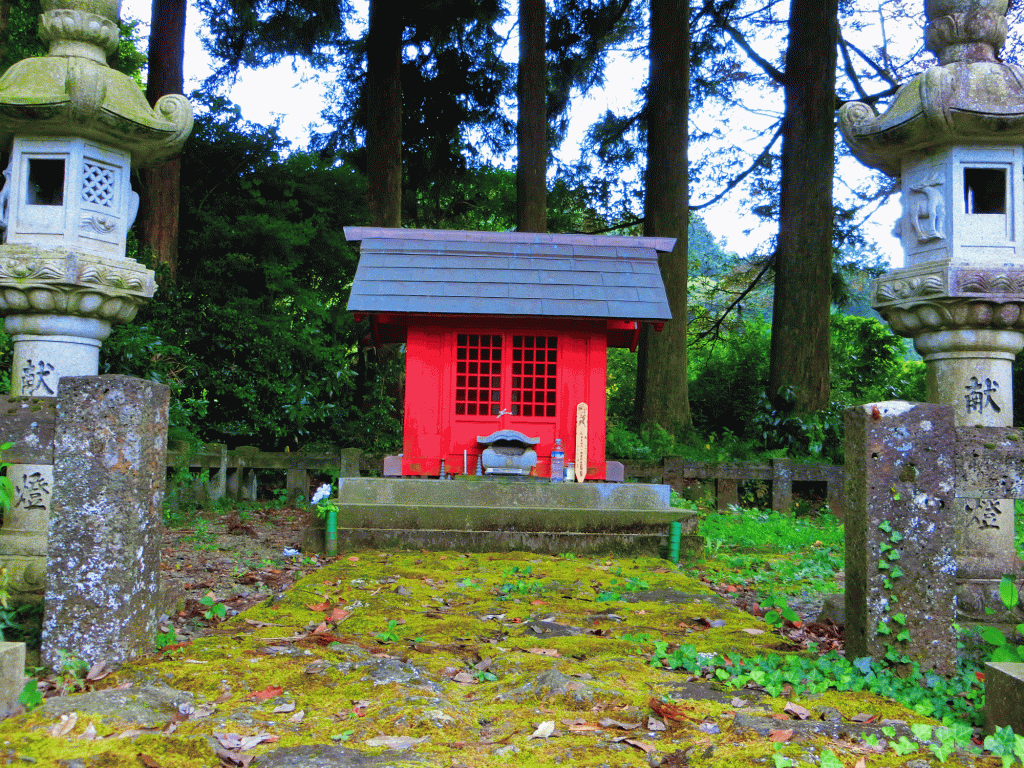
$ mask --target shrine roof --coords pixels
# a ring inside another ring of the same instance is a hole
[[[355,227],[344,228],[347,240],[360,243],[360,257],[347,308],[352,312],[368,312],[579,317],[661,321],[672,319],[658,264],[658,252],[670,252],[676,241],[672,238],[637,237]]]

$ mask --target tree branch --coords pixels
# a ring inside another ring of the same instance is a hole
[[[771,77],[780,84],[785,84],[785,74],[765,59],[756,53],[739,30],[734,27],[731,23],[714,5],[712,0],[706,0],[704,8],[709,11],[717,23],[736,43],[747,55],[751,60],[759,66]]]
[[[719,201],[749,175],[753,172],[758,165],[767,157],[770,151],[780,137],[782,132],[782,122],[780,120],[776,129],[769,142],[762,151],[746,169],[736,176],[732,178],[720,192],[716,196],[705,202],[697,205],[690,204],[690,211],[697,211],[707,207]]]

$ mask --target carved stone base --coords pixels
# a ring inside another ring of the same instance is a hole
[[[1011,610],[1005,607],[1000,597],[1000,580],[984,580],[977,579],[958,583],[956,588],[955,603],[955,614],[957,622],[976,622],[984,624],[1015,625],[1024,621],[1024,611],[1020,605]]]

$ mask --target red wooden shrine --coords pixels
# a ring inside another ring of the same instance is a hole
[[[360,259],[347,308],[359,317],[370,317],[374,343],[405,343],[406,364],[404,433],[401,476],[438,476],[443,465],[446,474],[475,473],[483,446],[476,440],[500,429],[512,429],[539,440],[534,475],[550,477],[550,457],[557,437],[561,439],[566,463],[575,463],[577,404],[588,404],[586,479],[605,480],[606,348],[636,346],[641,323],[648,322],[659,328],[670,316],[656,254],[672,250],[673,239],[367,228],[345,228],[347,239],[360,242]]]

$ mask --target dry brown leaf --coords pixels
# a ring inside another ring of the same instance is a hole
[[[772,729],[769,733],[769,741],[775,743],[783,743],[787,741],[792,737],[794,732],[793,729],[779,730]]]
[[[301,710],[296,712],[289,718],[289,722],[294,723],[301,723],[305,716],[305,711]]]
[[[106,661],[99,661],[92,665],[86,676],[86,680],[91,682],[100,680],[110,675],[113,670],[107,665]]]
[[[244,621],[247,624],[256,628],[262,628],[276,626],[280,626],[280,625],[262,621],[255,620],[253,619],[245,618]]]
[[[329,610],[332,606],[331,601],[325,601],[320,603],[315,603],[305,604],[306,608],[313,611],[320,612]]]
[[[78,721],[78,715],[75,711],[68,714],[61,715],[59,720],[50,730],[49,735],[54,738],[63,737],[73,730]]]
[[[587,732],[599,732],[603,730],[602,726],[587,723],[584,721],[579,723],[569,724],[567,726],[567,731],[576,733]]]
[[[861,756],[853,768],[866,768],[867,764],[866,763],[866,758]]]
[[[648,716],[647,730],[654,732],[666,731],[666,726],[664,722],[653,717]]]
[[[352,612],[336,606],[326,618],[327,622],[333,622],[344,621],[350,616]]]
[[[850,718],[852,722],[861,723],[869,723],[874,722],[877,718],[877,714],[859,713]]]
[[[527,740],[544,738],[542,739],[546,739],[550,737],[554,734],[555,726],[555,721],[544,721],[539,724],[534,732],[527,737]]]
[[[215,747],[215,753],[224,766],[243,768],[247,768],[254,758],[254,756],[246,755],[219,747]]]
[[[650,754],[657,750],[657,746],[653,744],[626,737],[619,737],[612,740],[615,742],[621,742],[636,747],[645,753],[643,754]]]
[[[95,740],[98,736],[98,732],[94,724],[90,721],[83,733],[78,736],[79,739],[86,740]]]
[[[151,756],[139,753],[137,756],[141,763],[148,768],[161,768],[160,764],[153,758]]]
[[[451,679],[455,682],[463,684],[471,684],[477,681],[475,679],[469,672],[461,671],[453,675]]]
[[[270,685],[265,688],[257,692],[250,694],[248,698],[257,700],[258,701],[265,701],[275,697],[280,696],[283,692],[283,687],[279,685]]]
[[[685,705],[669,703],[652,698],[649,702],[649,706],[663,719],[681,721],[685,720],[693,722],[702,722],[702,718],[692,716],[693,708]]]
[[[552,657],[558,657],[559,653],[557,649],[551,648],[528,648],[527,651],[532,654],[547,656]]]
[[[639,723],[632,724],[628,723],[624,723],[610,718],[603,718],[599,721],[599,725],[606,728],[617,728],[623,730],[633,730],[639,728],[641,724]]]
[[[272,713],[287,713],[295,711],[296,707],[295,702],[286,702],[279,705],[272,709]]]
[[[809,710],[802,706],[788,701],[783,710],[783,712],[789,714],[793,717],[800,720],[807,720],[810,716]]]
[[[764,634],[764,630],[756,628],[743,628],[741,631],[751,635],[757,635]]]

